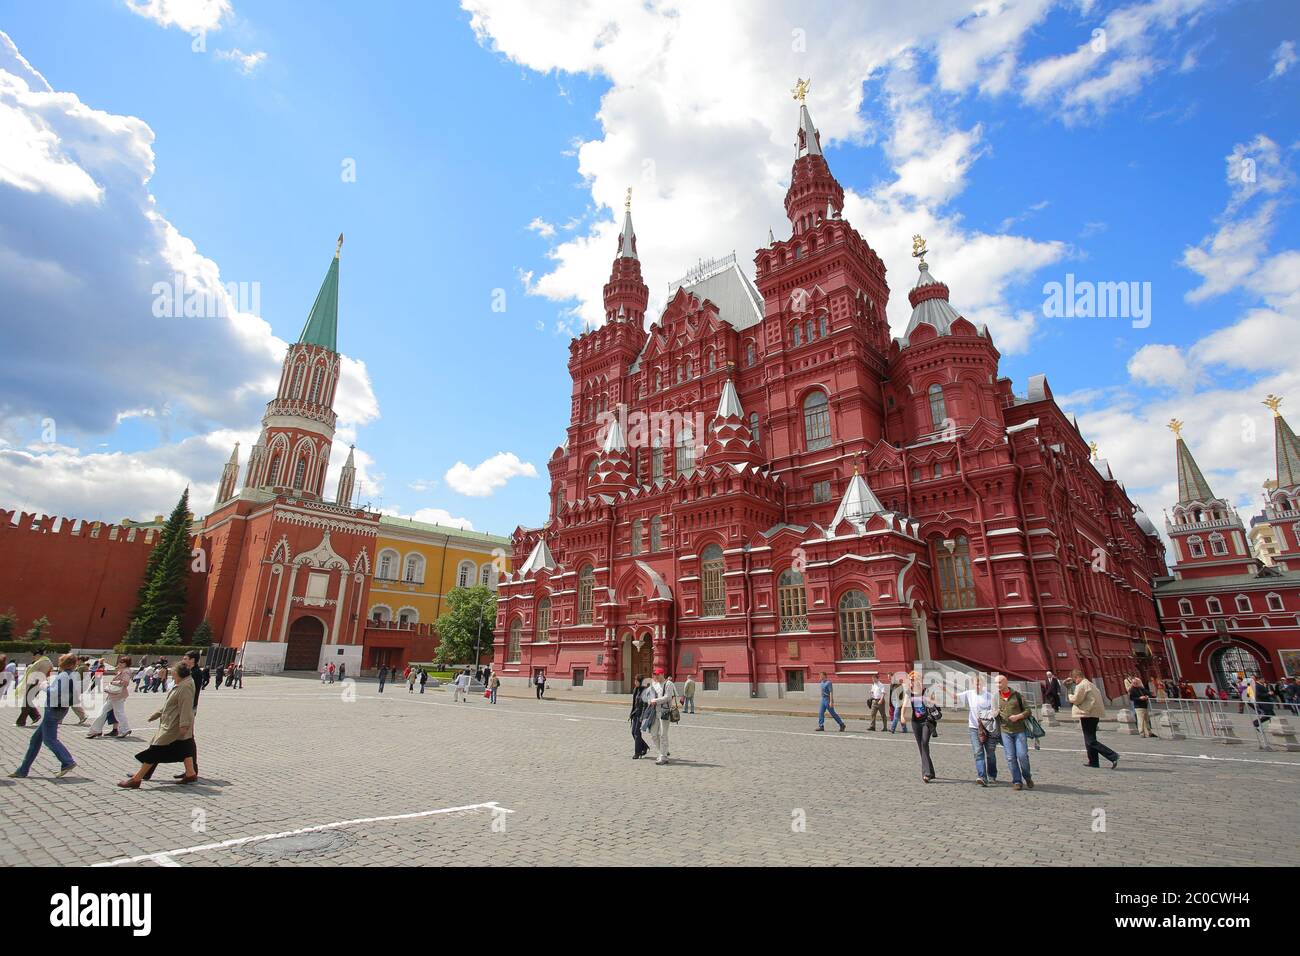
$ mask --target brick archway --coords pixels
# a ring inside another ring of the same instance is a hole
[[[318,618],[311,615],[305,615],[294,620],[289,629],[284,667],[284,671],[315,671],[319,664],[321,648],[325,634],[325,624]]]

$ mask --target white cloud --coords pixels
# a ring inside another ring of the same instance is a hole
[[[154,21],[163,27],[177,27],[185,31],[211,31],[219,29],[222,21],[233,12],[229,0],[124,0],[127,8],[139,15]]]
[[[122,516],[168,509],[187,481],[196,489],[195,513],[205,510],[235,439],[243,437],[246,457],[268,398],[274,393],[286,344],[261,317],[242,311],[223,283],[229,278],[161,213],[148,185],[154,173],[153,132],[141,119],[96,110],[71,93],[54,91],[0,32],[0,117],[6,134],[0,142],[0,282],[6,374],[0,380],[0,431],[11,441],[0,475],[0,504],[23,502],[50,512],[86,513],[106,507]],[[363,424],[379,416],[365,364],[345,357],[338,399],[340,447]],[[209,318],[156,317],[155,284],[172,287],[178,279],[220,305],[224,314]],[[127,419],[153,424],[162,443],[151,451],[81,453],[86,438],[106,438]],[[46,418],[53,421],[62,443],[56,448],[22,445]],[[331,490],[345,454],[332,459]],[[319,253],[323,273],[331,246],[327,239]],[[368,459],[358,451],[359,472]],[[304,304],[315,289],[303,289]]]
[[[882,142],[894,175],[866,192],[846,191],[845,215],[884,260],[894,285],[890,318],[898,333],[911,309],[894,276],[914,276],[910,237],[923,226],[945,254],[931,260],[937,274],[952,286],[954,305],[974,321],[988,321],[1004,350],[1024,349],[1033,326],[1032,315],[1016,315],[1002,295],[1036,268],[1065,254],[1064,244],[986,235],[962,226],[959,217],[935,211],[964,188],[971,165],[986,152],[982,127],[960,128],[943,116],[944,105],[914,76],[919,55],[932,51],[946,89],[973,83],[993,92],[1008,73],[1008,55],[1042,14],[1043,1],[981,3],[973,17],[968,2],[943,0],[923,5],[886,2],[805,5],[795,16],[778,3],[710,3],[680,9],[661,3],[523,3],[516,0],[462,0],[481,43],[537,72],[599,73],[611,81],[597,112],[602,133],[577,147],[578,172],[589,189],[595,209],[586,226],[548,252],[549,271],[527,274],[527,291],[577,309],[555,321],[558,334],[571,332],[575,318],[593,326],[604,320],[601,294],[615,252],[626,186],[632,185],[638,249],[654,312],[663,305],[661,290],[698,261],[735,250],[744,264],[772,227],[779,237],[790,234],[782,204],[791,166],[797,113],[788,88],[795,75],[815,78],[808,105],[821,131],[822,144]],[[865,81],[882,76],[887,80],[883,104],[864,109]]]
[[[263,51],[257,51],[245,54],[240,48],[233,48],[229,50],[218,50],[215,54],[217,58],[235,63],[240,72],[247,75],[253,72],[266,58],[267,54]]]
[[[1177,346],[1162,344],[1152,344],[1141,347],[1130,359],[1126,368],[1133,379],[1144,384],[1176,388],[1188,388],[1194,383],[1194,377],[1190,369],[1186,358]]]
[[[1273,55],[1273,64],[1269,79],[1276,79],[1286,74],[1297,62],[1297,54],[1295,41],[1287,40],[1279,44]]]
[[[554,226],[539,217],[535,217],[529,224],[527,228],[544,238],[548,238],[552,237],[556,234],[556,230]]]
[[[500,452],[472,468],[459,460],[447,471],[444,477],[447,484],[459,494],[474,497],[488,497],[514,477],[537,477],[538,472],[532,463],[521,461],[514,453]]]
[[[400,506],[379,509],[380,513],[390,516],[404,519],[436,524],[446,527],[457,528],[464,530],[474,530],[473,524],[469,519],[451,515],[447,510],[436,508],[428,508],[420,509],[411,514],[404,514]]]

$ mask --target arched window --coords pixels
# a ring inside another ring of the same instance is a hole
[[[802,331],[800,326],[796,323],[793,327],[792,338],[792,343],[794,347],[802,346]]]
[[[831,443],[831,435],[828,399],[824,392],[818,390],[809,394],[803,404],[806,449],[810,451],[829,447]]]
[[[942,428],[947,417],[946,408],[942,386],[937,383],[931,385],[927,390],[932,423],[932,427],[936,429]]]
[[[510,626],[506,659],[506,663],[518,663],[521,659],[522,621],[521,617],[515,617]]]
[[[464,588],[470,587],[474,580],[475,572],[475,564],[471,561],[461,561],[458,567],[457,576],[457,587]]]
[[[1210,535],[1211,552],[1215,555],[1227,555],[1228,551],[1224,537],[1220,534],[1216,532]]]
[[[707,367],[710,372],[714,371],[716,368],[716,352],[710,351],[708,355]]]
[[[690,474],[694,469],[695,449],[693,431],[689,425],[685,425],[678,432],[676,454],[676,469],[678,477]]]
[[[386,580],[395,580],[396,565],[399,559],[397,552],[390,550],[381,551],[378,557],[378,568],[376,577]]]
[[[1193,614],[1193,607],[1191,601],[1187,599],[1181,599],[1179,602],[1179,611],[1180,615],[1189,616]]]
[[[1248,613],[1252,612],[1253,610],[1249,597],[1245,595],[1237,595],[1235,598],[1236,607],[1239,612]]]
[[[313,372],[310,393],[307,399],[313,403],[318,403],[320,396],[320,391],[324,373],[324,367],[318,364]]]
[[[423,583],[424,571],[424,559],[418,554],[407,555],[405,566],[404,580],[408,583]]]
[[[485,563],[480,570],[480,579],[479,583],[490,588],[495,588],[496,581],[496,577],[495,569],[492,563]]]
[[[822,314],[817,319],[819,334],[821,337],[825,337],[828,333],[828,319],[826,315]]]
[[[1205,557],[1205,551],[1202,539],[1198,536],[1192,536],[1187,539],[1190,555],[1193,557]]]
[[[963,535],[957,535],[952,541],[952,548],[948,548],[948,542],[939,542],[936,548],[940,590],[943,609],[948,610],[976,607],[976,600],[968,539]]]
[[[578,588],[578,624],[591,624],[593,620],[593,606],[594,568],[589,564],[583,566],[579,573]]]
[[[807,630],[806,595],[804,576],[799,572],[791,568],[781,574],[778,580],[778,603],[780,619],[780,631],[785,632]]]
[[[631,554],[634,556],[641,554],[642,546],[642,520],[638,518],[633,520],[631,528]]]
[[[549,633],[551,625],[551,603],[549,598],[543,598],[537,605],[535,642],[545,643],[549,641]]]
[[[392,609],[385,605],[374,605],[370,611],[370,620],[377,623],[386,623],[392,620]]]
[[[419,622],[419,615],[417,609],[407,606],[400,608],[398,615],[398,621],[400,625],[404,627],[411,626]]]
[[[753,342],[746,344],[746,363],[747,367],[751,367],[755,365],[757,360],[756,353],[756,347]]]
[[[1207,608],[1210,614],[1223,614],[1221,603],[1217,597],[1209,597],[1207,600]]]
[[[875,654],[869,602],[865,594],[858,590],[850,590],[841,597],[838,607],[840,654],[840,660],[853,661],[874,659]]]
[[[656,552],[662,549],[661,524],[661,516],[655,515],[650,518],[650,528],[649,551]]]
[[[760,441],[760,420],[757,412],[751,412],[749,419],[749,425],[752,439],[757,445]]]
[[[291,386],[289,392],[289,398],[300,398],[305,371],[305,363],[299,361],[295,366]]]
[[[812,320],[810,319],[805,322],[805,330],[806,340],[811,343],[814,339],[814,326]]]
[[[718,617],[725,615],[725,593],[723,583],[723,574],[726,565],[721,547],[716,544],[712,544],[705,548],[701,556],[702,617]]]
[[[656,371],[654,375],[654,389],[656,392],[662,390],[662,372]]]

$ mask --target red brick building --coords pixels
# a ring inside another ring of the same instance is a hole
[[[1177,674],[1192,681],[1200,694],[1208,682],[1224,689],[1235,683],[1236,674],[1257,675],[1272,681],[1284,676],[1300,676],[1300,442],[1279,411],[1280,400],[1270,395],[1266,402],[1274,411],[1276,480],[1269,483],[1263,518],[1271,525],[1278,550],[1270,567],[1251,554],[1242,520],[1227,501],[1215,495],[1181,436],[1181,423],[1174,422],[1179,499],[1165,523],[1174,551],[1172,574],[1157,581],[1156,600]]]
[[[753,283],[732,257],[705,264],[677,283],[662,314],[646,326],[647,299],[629,207],[604,295],[606,323],[572,341],[568,366],[573,385],[566,438],[549,459],[551,511],[543,527],[515,531],[513,573],[502,580],[495,640],[495,666],[505,680],[523,681],[540,669],[557,685],[623,691],[634,674],[661,665],[679,678],[692,673],[708,692],[777,696],[811,687],[824,669],[850,697],[873,677],[924,662],[999,671],[1027,680],[1078,665],[1118,695],[1122,675],[1165,666],[1150,582],[1165,570],[1159,534],[1059,408],[1043,375],[1019,395],[998,372],[999,354],[988,331],[962,318],[928,268],[923,240],[913,244],[920,272],[908,298],[914,309],[903,338],[891,340],[886,315],[889,287],[880,257],[841,214],[843,191],[828,167],[806,106],[800,106],[795,159],[785,203],[791,232],[757,250]]]

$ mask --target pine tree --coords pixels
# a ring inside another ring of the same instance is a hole
[[[213,642],[213,632],[210,624],[206,617],[192,635],[190,643],[195,646],[210,646]]]
[[[177,617],[172,617],[160,636],[157,643],[167,645],[180,645],[182,641],[181,631]]]
[[[132,619],[129,624],[127,630],[122,639],[122,643],[130,645],[138,645],[144,643],[143,630],[138,619]]]
[[[142,641],[146,643],[156,642],[169,621],[183,616],[187,597],[191,553],[190,544],[190,518],[188,506],[188,488],[186,488],[166,523],[149,558],[143,583],[138,594],[138,604],[132,619],[140,625]]]

